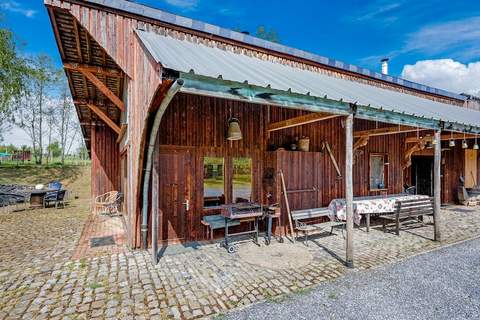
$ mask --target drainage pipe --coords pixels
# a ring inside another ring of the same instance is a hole
[[[177,79],[169,88],[158,109],[156,112],[150,133],[148,143],[147,158],[143,183],[143,193],[142,216],[141,232],[144,248],[147,249],[148,245],[147,233],[148,229],[148,206],[149,184],[152,166],[153,154],[155,144],[161,120],[166,109],[172,99],[182,86],[184,82],[183,79]]]

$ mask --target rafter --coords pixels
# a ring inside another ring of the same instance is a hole
[[[123,102],[101,81],[95,76],[92,72],[84,70],[80,70],[81,73],[92,82],[93,85],[100,91],[112,102],[123,112],[125,111],[125,106]]]
[[[114,122],[109,118],[107,114],[106,114],[97,106],[93,104],[89,103],[87,103],[88,108],[93,112],[104,122],[113,130],[118,134],[120,134],[121,130],[121,128]]]
[[[79,60],[82,64],[83,62],[83,58],[82,54],[80,37],[79,32],[78,24],[76,19],[73,19],[73,30],[75,38],[77,53],[79,57]]]
[[[379,128],[366,130],[358,131],[354,132],[354,136],[355,138],[359,138],[363,136],[379,136],[395,134],[410,132],[414,132],[420,129],[408,126],[393,126],[391,127]]]
[[[269,124],[266,131],[270,132],[284,129],[307,124],[334,118],[340,115],[325,113],[309,113],[311,114],[304,115],[289,119]]]
[[[67,69],[76,71],[81,72],[89,72],[97,74],[99,74],[111,77],[122,77],[122,73],[120,70],[116,69],[108,68],[97,66],[87,64],[77,63],[66,62],[65,64],[64,62],[64,68]]]
[[[60,53],[62,60],[66,59],[65,58],[65,56],[62,42],[60,36],[56,19],[54,10],[52,7],[48,6],[48,11],[50,18],[51,19],[55,37]]]

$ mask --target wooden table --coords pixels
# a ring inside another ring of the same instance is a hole
[[[395,205],[397,201],[405,200],[424,199],[430,197],[426,195],[391,194],[391,195],[354,197],[353,202],[353,216],[355,224],[360,225],[362,215],[365,215],[367,233],[370,229],[370,216],[373,214],[380,214],[393,213],[395,209]],[[328,208],[330,212],[330,220],[335,218],[346,221],[346,203],[345,199],[333,199]]]
[[[41,190],[34,190],[30,192],[30,207],[33,208],[43,208],[44,206],[44,199],[45,195],[49,192],[54,192],[59,190],[53,189],[43,189]]]

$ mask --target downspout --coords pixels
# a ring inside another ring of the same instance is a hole
[[[148,243],[147,237],[148,225],[148,206],[149,184],[152,166],[152,157],[156,140],[157,135],[162,117],[171,100],[180,89],[184,83],[183,79],[177,79],[170,87],[164,97],[155,115],[154,122],[153,122],[149,138],[147,155],[147,159],[143,183],[143,192],[142,217],[141,232],[144,248],[147,249]]]

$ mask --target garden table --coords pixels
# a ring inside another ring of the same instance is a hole
[[[43,208],[44,206],[44,199],[45,195],[49,192],[54,192],[59,190],[55,189],[43,189],[41,190],[34,190],[30,191],[30,207],[33,208]]]
[[[353,202],[353,216],[355,224],[360,225],[362,215],[366,215],[366,224],[367,232],[369,232],[370,226],[370,214],[378,214],[393,213],[395,208],[395,203],[400,200],[409,200],[427,198],[430,196],[424,195],[393,194],[395,195],[368,196],[360,197],[354,197]],[[329,216],[331,220],[339,219],[340,220],[346,220],[346,200],[342,198],[340,199],[333,199],[330,203],[328,207],[330,214]]]

